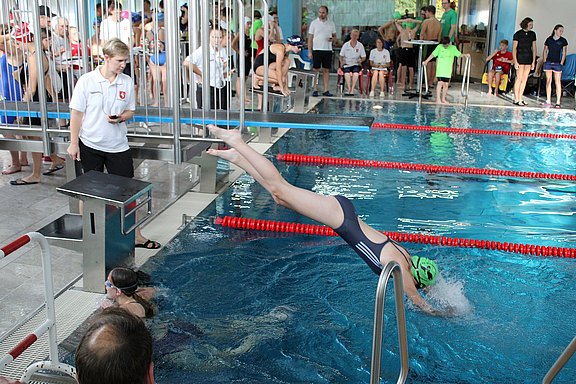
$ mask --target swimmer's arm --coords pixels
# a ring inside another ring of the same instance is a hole
[[[403,280],[410,282],[410,284],[404,284],[404,289],[407,296],[413,304],[421,310],[432,316],[442,316],[449,317],[454,315],[452,310],[443,311],[436,309],[422,297],[416,288],[411,282],[412,277],[408,275],[409,279],[408,281],[405,276],[403,276]]]

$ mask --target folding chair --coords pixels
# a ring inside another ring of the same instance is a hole
[[[563,94],[575,97],[575,89],[576,67],[576,54],[570,54],[566,56],[566,58],[562,73],[561,81]]]
[[[344,92],[344,84],[345,86],[344,74],[343,69],[339,67],[337,71],[337,89],[339,89],[340,93],[343,94]],[[358,82],[359,90],[360,95],[362,95],[364,91],[363,88],[363,79],[365,71],[364,69],[361,69],[359,73],[359,78]],[[367,89],[366,94],[368,94],[369,80],[366,89]]]
[[[509,74],[502,74],[501,77],[500,81],[499,90],[500,92],[504,93],[508,92],[510,88],[508,87],[509,81]],[[482,84],[484,84],[488,85],[488,63],[486,63],[484,70],[484,72],[482,78]],[[492,88],[496,88],[495,79],[495,75],[492,80]],[[490,89],[489,86],[488,89]]]

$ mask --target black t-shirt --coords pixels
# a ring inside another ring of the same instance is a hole
[[[544,45],[548,47],[548,52],[546,60],[548,62],[556,63],[560,63],[562,54],[563,48],[568,45],[567,41],[564,37],[560,37],[556,40],[550,35],[546,40]]]
[[[522,29],[516,32],[513,37],[513,40],[518,42],[517,47],[517,56],[520,60],[520,58],[528,59],[532,61],[533,54],[532,49],[532,44],[536,39],[536,35],[534,31],[526,31]]]

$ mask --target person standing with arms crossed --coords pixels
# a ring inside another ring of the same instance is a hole
[[[455,39],[457,28],[457,14],[455,10],[450,7],[450,1],[446,0],[442,0],[442,6],[444,10],[444,14],[443,14],[441,19],[442,31],[442,37],[446,36],[450,38],[450,42],[453,44]]]
[[[308,55],[309,59],[313,60],[313,69],[318,72],[322,70],[324,89],[323,96],[333,96],[329,90],[329,73],[332,61],[332,42],[336,37],[336,30],[334,22],[328,19],[328,7],[325,5],[321,5],[318,11],[318,18],[311,23],[309,28],[308,43]],[[317,84],[315,82],[313,96],[318,97]]]
[[[132,157],[128,142],[126,121],[133,117],[135,109],[135,92],[132,78],[123,73],[130,53],[130,48],[118,38],[112,38],[103,45],[104,64],[81,76],[75,87],[70,104],[70,142],[67,152],[72,160],[80,161],[84,172],[92,170],[103,172],[105,167],[108,173],[130,178],[134,178],[134,169]],[[148,249],[157,249],[162,246],[157,242],[144,238],[139,228],[135,229],[136,247]]]

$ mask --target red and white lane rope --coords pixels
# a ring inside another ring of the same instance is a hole
[[[281,161],[304,164],[325,165],[352,167],[374,168],[395,169],[433,173],[461,174],[474,175],[507,177],[541,179],[561,180],[576,181],[576,175],[535,172],[478,168],[466,167],[446,166],[427,164],[382,161],[374,160],[339,158],[298,154],[278,154],[277,159]]]
[[[576,258],[576,248],[568,248],[515,243],[484,240],[427,235],[415,233],[406,233],[379,231],[394,240],[400,242],[408,242],[428,244],[445,246],[494,250],[540,256],[550,256],[568,258]],[[238,229],[304,234],[322,236],[338,236],[330,227],[321,225],[307,224],[247,218],[225,216],[216,218],[215,223],[223,226]]]
[[[563,139],[576,140],[576,135],[572,134],[562,134],[538,132],[513,131],[482,129],[448,127],[432,126],[425,126],[401,124],[376,122],[372,125],[372,129],[410,130],[415,131],[427,131],[451,133],[465,134],[486,135],[512,136],[519,137],[542,138],[553,139]]]

